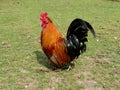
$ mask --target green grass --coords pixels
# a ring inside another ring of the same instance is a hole
[[[0,90],[40,90],[84,90],[82,89],[91,90],[120,90],[120,4],[119,0],[114,1],[110,0],[90,0],[84,1],[86,0],[62,0],[58,1],[54,0],[48,1],[50,0],[0,0]],[[76,60],[74,61],[75,67],[70,71],[62,70],[64,71],[56,72],[52,71],[48,72],[36,71],[36,68],[40,67],[41,68],[49,68],[50,64],[44,53],[42,52],[41,47],[39,43],[39,38],[41,30],[39,18],[40,13],[46,11],[50,14],[49,15],[53,21],[57,26],[62,34],[65,35],[68,27],[70,23],[74,18],[78,17],[83,19],[91,23],[95,30],[97,35],[97,39],[93,39],[92,35],[93,34],[89,33],[89,41],[87,44],[87,52],[82,55]],[[40,53],[34,53],[39,52]]]

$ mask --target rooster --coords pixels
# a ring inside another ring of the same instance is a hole
[[[63,36],[59,31],[55,25],[52,21],[48,16],[47,12],[45,12],[40,15],[40,19],[42,23],[41,25],[42,29],[41,35],[40,40],[41,38],[41,45],[44,52],[49,59],[53,64],[54,65],[57,67],[61,67],[65,64],[69,63],[80,56],[79,55],[83,54],[82,53],[86,51],[86,43],[84,43],[88,41],[87,38],[88,30],[90,30],[95,38],[95,32],[93,28],[88,22],[78,18],[74,19],[71,23],[68,29],[67,34],[65,38]]]

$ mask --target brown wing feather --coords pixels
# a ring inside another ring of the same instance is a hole
[[[55,62],[59,63],[56,65],[59,67],[66,63],[70,62],[71,60],[72,59],[68,56],[67,51],[67,49],[65,44],[65,40],[66,39],[62,38],[60,39],[56,42],[55,47],[53,51],[54,57],[55,55],[55,60],[58,60]]]

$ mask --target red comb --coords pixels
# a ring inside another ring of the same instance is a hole
[[[42,13],[40,16],[40,20],[43,20],[46,16],[47,18],[48,13],[46,12]]]

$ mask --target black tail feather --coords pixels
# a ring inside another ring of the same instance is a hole
[[[85,42],[89,41],[87,39],[88,34],[87,36],[88,32],[89,29],[95,38],[95,32],[93,28],[88,22],[81,19],[76,19],[74,20],[73,20],[68,29],[67,36],[66,35],[67,40],[66,44],[68,49],[68,56],[69,54],[72,59],[73,59],[77,57],[82,53],[86,51],[86,46]]]
[[[85,22],[86,24],[88,29],[90,30],[94,37],[96,37],[95,31],[94,30],[92,26],[86,21]]]

